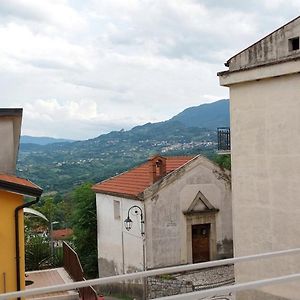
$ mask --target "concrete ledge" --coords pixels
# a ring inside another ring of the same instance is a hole
[[[249,69],[237,71],[222,73],[219,74],[220,86],[228,86],[244,82],[265,79],[273,77],[288,75],[298,73],[300,73],[300,60],[295,61],[290,61],[284,62],[274,65],[261,66],[258,68]]]

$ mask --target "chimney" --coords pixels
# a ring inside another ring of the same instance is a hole
[[[0,111],[0,139],[1,143],[0,152],[0,173],[15,174],[16,170],[16,165],[19,147],[20,135],[21,131],[22,113],[22,109],[18,109],[2,108]]]
[[[166,175],[166,158],[158,155],[154,155],[156,156],[150,158],[149,161],[149,178],[150,184],[152,184],[156,182],[158,180]]]

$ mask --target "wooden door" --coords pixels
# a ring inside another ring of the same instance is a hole
[[[201,224],[199,225],[192,225],[192,247],[193,263],[203,262],[205,261],[209,261],[210,257],[210,224]]]

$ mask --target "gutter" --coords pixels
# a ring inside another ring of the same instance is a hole
[[[19,291],[21,290],[20,271],[20,250],[19,231],[19,218],[18,214],[20,210],[24,208],[29,207],[34,204],[35,204],[40,200],[40,196],[38,196],[34,201],[28,202],[15,208],[15,236],[16,244],[15,242],[16,248],[15,247],[16,259],[16,266],[17,286],[17,291]],[[17,299],[19,300],[22,298],[18,297]]]

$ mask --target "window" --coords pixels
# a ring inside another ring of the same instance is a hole
[[[289,50],[290,51],[294,51],[299,49],[299,37],[294,37],[296,38],[292,38],[288,40],[289,46],[288,44]]]
[[[121,216],[120,215],[120,201],[114,200],[114,219],[116,220],[120,220]]]

